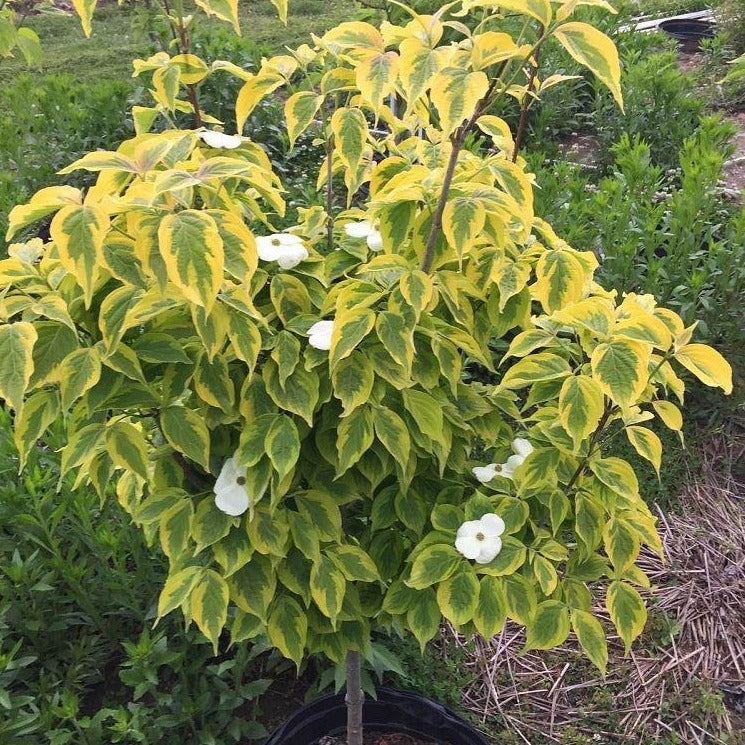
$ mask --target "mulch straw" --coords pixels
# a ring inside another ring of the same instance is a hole
[[[723,743],[722,737],[743,729],[745,711],[745,480],[732,469],[745,467],[743,438],[721,436],[709,444],[703,476],[685,488],[675,514],[664,515],[657,508],[666,557],[664,563],[652,553],[644,553],[639,562],[652,581],[651,605],[674,620],[675,634],[659,640],[665,648],[654,649],[652,632],[625,659],[619,637],[609,636],[610,663],[604,680],[583,659],[573,635],[558,651],[520,653],[526,639],[518,627],[509,623],[495,639],[469,644],[450,629],[448,633],[467,653],[469,667],[474,671],[473,682],[463,693],[463,706],[486,722],[506,726],[525,744],[561,742],[568,726],[594,739],[646,744],[664,737],[686,744]],[[703,701],[707,689],[723,693],[725,707]],[[601,602],[595,610],[608,629],[613,629]]]

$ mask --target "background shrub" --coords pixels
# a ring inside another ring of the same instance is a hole
[[[128,103],[133,93],[133,86],[126,81],[110,80],[81,84],[68,75],[51,75],[38,79],[27,72],[14,77],[13,82],[0,86],[0,247],[4,246],[4,238],[7,225],[7,214],[14,205],[22,203],[42,186],[62,183],[57,171],[89,151],[105,148],[132,135],[133,129],[128,113]],[[65,182],[82,187],[85,176],[65,177]]]

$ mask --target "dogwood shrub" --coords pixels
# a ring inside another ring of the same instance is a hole
[[[603,670],[607,662],[606,631],[593,613],[589,583],[603,585],[611,619],[627,648],[643,628],[647,612],[637,588],[650,585],[636,561],[642,544],[661,552],[657,529],[629,462],[608,455],[608,439],[619,432],[659,470],[663,447],[647,423],[656,418],[680,432],[685,368],[706,384],[731,391],[731,369],[715,350],[691,341],[694,329],[649,296],[616,296],[595,282],[596,257],[569,247],[533,209],[534,182],[507,123],[491,112],[496,101],[509,96],[526,105],[562,76],[535,71],[541,46],[558,43],[599,77],[621,102],[618,58],[611,40],[572,16],[583,0],[461,0],[400,25],[346,22],[292,52],[264,60],[258,72],[166,52],[136,62],[136,73],[152,76],[153,105],[132,112],[139,132],[113,152],[93,152],[68,167],[98,173],[96,184],[84,192],[65,185],[44,189],[11,213],[9,236],[51,215],[51,240],[15,244],[1,265],[0,393],[15,413],[15,433],[21,464],[52,423],[62,421],[67,443],[61,451],[61,474],[117,500],[170,559],[170,573],[159,600],[159,616],[180,609],[216,646],[225,628],[234,643],[262,635],[297,664],[310,652],[341,661],[349,651],[366,652],[373,626],[411,632],[424,646],[445,618],[464,633],[496,634],[508,617],[526,627],[528,649],[561,645],[572,629],[591,660]],[[313,127],[326,156],[317,180],[327,205],[301,207],[296,225],[280,230],[285,207],[282,184],[261,147],[241,135],[244,122],[261,99],[283,88],[289,140]],[[224,133],[187,93],[211,74],[233,74],[245,81],[236,102],[237,133]],[[205,126],[185,130],[173,124],[185,113],[198,113]],[[482,146],[465,148],[468,135],[478,135]],[[166,130],[148,132],[159,116]],[[519,25],[499,11],[523,16]]]

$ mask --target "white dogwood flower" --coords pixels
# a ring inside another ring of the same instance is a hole
[[[511,444],[514,454],[509,457],[506,462],[500,464],[492,463],[485,466],[473,467],[472,472],[478,481],[482,483],[488,483],[498,474],[505,478],[513,480],[515,471],[535,449],[526,438],[515,438]]]
[[[334,322],[329,320],[323,320],[317,322],[310,327],[307,332],[309,339],[309,344],[313,347],[320,350],[326,351],[330,349],[332,332],[333,332]]]
[[[492,513],[484,514],[479,520],[465,521],[458,529],[455,544],[456,549],[464,556],[481,564],[486,564],[492,561],[499,553],[502,547],[502,541],[500,537],[504,532],[505,524],[501,517]]]
[[[261,260],[269,262],[276,261],[282,269],[290,269],[296,266],[309,257],[309,251],[304,247],[302,237],[289,233],[278,233],[267,236],[258,236],[256,240],[258,255]]]
[[[236,459],[234,455],[226,460],[216,481],[214,489],[216,507],[228,515],[235,516],[242,515],[249,507],[251,503],[251,498],[246,487],[246,468],[237,466]]]
[[[242,144],[242,137],[238,135],[228,135],[217,131],[207,130],[197,133],[201,140],[211,148],[220,149],[234,149],[238,147]]]
[[[348,236],[355,238],[365,238],[369,249],[373,251],[380,251],[383,247],[382,235],[368,220],[358,222],[348,223],[343,227]]]

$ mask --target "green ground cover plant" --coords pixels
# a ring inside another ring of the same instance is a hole
[[[0,442],[3,486],[0,495],[0,599],[0,738],[7,742],[100,745],[111,743],[180,743],[199,733],[200,743],[234,743],[266,734],[257,721],[256,699],[287,666],[276,657],[255,658],[263,652],[261,646],[234,648],[217,659],[199,634],[169,620],[150,630],[159,588],[166,573],[165,557],[152,556],[140,533],[124,519],[115,497],[103,500],[89,490],[72,489],[68,479],[58,491],[59,457],[48,449],[33,452],[24,479],[17,479],[13,442],[7,417],[3,416]]]
[[[612,150],[616,163],[610,174],[597,180],[589,177],[583,165],[547,162],[535,155],[536,172],[546,175],[537,201],[567,239],[601,256],[600,272],[606,283],[620,291],[655,292],[691,324],[697,318],[701,334],[729,351],[737,369],[744,370],[742,317],[739,310],[745,297],[745,257],[743,253],[745,214],[740,204],[724,200],[718,188],[733,126],[714,116],[701,120],[698,128],[683,144],[675,170],[655,163],[649,146],[639,139],[622,138]]]

